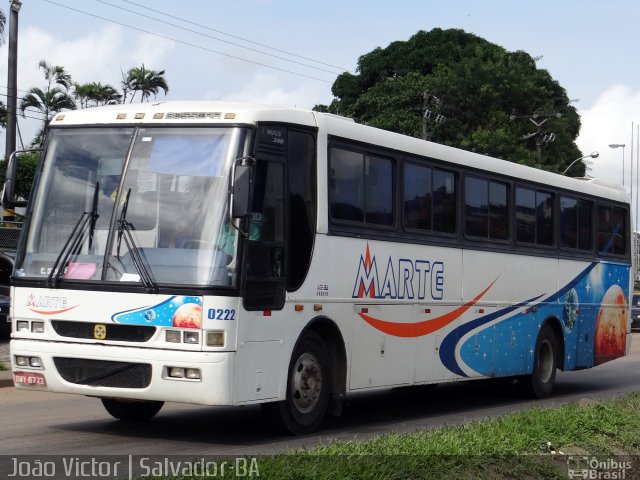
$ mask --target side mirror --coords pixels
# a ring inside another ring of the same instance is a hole
[[[5,181],[2,191],[1,202],[2,207],[6,208],[23,207],[27,205],[27,201],[18,201],[15,197],[17,161],[17,155],[19,154],[37,152],[41,152],[43,149],[30,149],[26,150],[19,150],[12,153],[9,157],[6,170]]]
[[[7,164],[5,176],[5,181],[2,192],[2,206],[10,208],[14,207],[15,193],[15,176],[16,168],[15,161],[17,152],[13,152],[9,157]]]
[[[248,165],[236,165],[234,171],[234,175],[230,201],[231,205],[231,214],[232,218],[244,218],[249,214],[250,210],[250,204],[249,206],[252,167]]]

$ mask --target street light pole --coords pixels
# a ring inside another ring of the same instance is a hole
[[[579,161],[580,161],[587,158],[596,158],[600,155],[599,154],[596,150],[590,154],[585,156],[580,157],[571,162],[567,168],[562,172],[562,175],[565,175],[572,166]]]
[[[8,61],[7,96],[7,111],[6,146],[5,157],[7,160],[16,147],[16,132],[17,110],[17,53],[18,31],[18,13],[21,6],[21,2],[17,0],[12,0],[10,6],[9,29]]]
[[[624,150],[626,145],[624,144],[609,144],[609,147],[613,149],[620,148],[622,148],[622,185],[624,188],[625,182],[625,161]]]
[[[18,27],[18,13],[22,4],[20,0],[11,0],[10,8],[9,27],[8,64],[7,93],[7,120],[5,140],[6,140],[5,151],[5,162],[9,160],[10,156],[16,149],[17,111],[17,61]],[[15,174],[16,162],[11,162],[11,171],[6,172],[7,178],[15,178]],[[8,191],[9,198],[13,197],[13,191]],[[7,219],[12,220],[13,214],[7,216]]]

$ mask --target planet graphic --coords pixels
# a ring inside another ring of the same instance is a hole
[[[173,326],[183,328],[200,328],[202,321],[202,308],[200,305],[193,303],[186,303],[177,309],[173,317]]]
[[[565,326],[565,330],[568,334],[572,331],[576,323],[579,305],[578,295],[576,289],[571,289],[565,296],[563,306],[563,321]]]
[[[613,285],[607,291],[603,297],[597,319],[594,340],[594,364],[599,364],[624,355],[626,342],[626,331],[628,312],[626,296],[623,290],[617,285]]]
[[[150,322],[148,323],[153,323],[157,316],[155,311],[152,309],[148,309],[148,310],[144,312],[144,317],[145,321]]]

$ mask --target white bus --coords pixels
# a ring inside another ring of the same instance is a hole
[[[361,125],[341,117],[305,110],[210,102],[170,102],[85,109],[57,115],[52,121],[31,196],[12,278],[12,370],[17,388],[79,394],[101,399],[107,411],[119,420],[151,419],[166,401],[210,405],[263,404],[268,417],[285,430],[298,434],[315,430],[326,413],[339,414],[342,398],[352,392],[491,377],[513,377],[536,398],[550,395],[557,370],[585,369],[626,354],[630,345],[631,229],[628,197],[621,188],[590,179],[574,179]]]

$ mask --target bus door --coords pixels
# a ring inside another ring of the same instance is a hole
[[[282,309],[285,303],[286,271],[285,233],[286,229],[285,206],[285,187],[286,129],[282,127],[259,127],[253,174],[253,191],[251,201],[251,212],[246,223],[246,231],[245,274],[243,284],[243,301],[246,310],[273,309]]]

